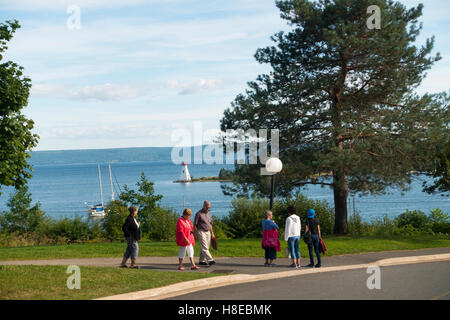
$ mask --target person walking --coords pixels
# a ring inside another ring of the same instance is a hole
[[[122,228],[125,238],[127,242],[127,247],[121,264],[121,268],[127,268],[127,261],[131,256],[131,264],[130,268],[139,269],[136,263],[139,251],[138,241],[140,240],[140,223],[136,219],[139,209],[132,205],[129,209],[130,214],[127,218]]]
[[[321,235],[319,222],[315,215],[315,211],[312,209],[310,209],[307,214],[308,219],[307,220],[305,232],[306,234],[309,230],[311,234],[311,241],[308,245],[309,254],[310,260],[310,264],[306,267],[312,267],[321,268],[321,258],[319,250],[319,239],[321,239]],[[317,257],[318,263],[314,266],[313,246]]]
[[[191,221],[192,210],[188,208],[183,211],[182,217],[178,220],[176,228],[176,242],[179,247],[179,265],[178,270],[184,271],[183,261],[187,253],[191,263],[191,270],[196,270],[201,269],[195,265],[194,258],[194,251],[195,241],[193,233],[193,225]]]
[[[288,212],[289,216],[286,218],[285,231],[285,241],[287,241],[291,256],[292,260],[291,268],[300,268],[300,259],[299,242],[301,234],[301,221],[299,216],[297,216],[295,207],[291,205],[288,208]]]
[[[272,211],[265,211],[265,220],[263,220],[262,225],[263,232],[262,247],[265,251],[265,262],[264,266],[269,267],[273,267],[276,265],[272,262],[277,259],[276,258],[277,251],[280,252],[281,248],[279,240],[279,236],[278,232],[279,228],[273,220],[273,215]]]
[[[200,250],[199,265],[207,265],[211,266],[216,263],[211,254],[209,250],[211,243],[211,239],[215,236],[213,230],[212,220],[210,212],[210,208],[211,206],[209,201],[205,201],[201,210],[196,213],[194,220],[194,233],[197,238],[200,242]]]

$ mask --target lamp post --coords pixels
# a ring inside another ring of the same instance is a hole
[[[283,167],[283,165],[280,159],[276,158],[270,158],[266,163],[266,171],[271,174],[271,184],[270,205],[270,210],[272,210],[273,206],[274,191],[275,183],[275,175],[281,171]]]

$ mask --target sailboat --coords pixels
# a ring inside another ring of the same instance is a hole
[[[98,165],[98,173],[100,190],[101,198],[101,202],[100,204],[88,206],[88,212],[90,217],[104,218],[106,215],[103,198],[102,183],[101,176],[100,165]],[[111,186],[111,193],[112,191],[111,198],[113,202],[114,200],[114,195],[115,197],[114,190],[112,180],[111,167],[112,166],[108,165],[109,169],[110,182]]]

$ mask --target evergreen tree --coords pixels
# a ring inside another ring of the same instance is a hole
[[[334,194],[335,218],[335,234],[347,234],[347,199],[349,192],[383,194],[388,186],[407,190],[415,172],[430,170],[433,149],[444,141],[448,131],[445,120],[449,99],[446,93],[418,95],[415,91],[433,64],[440,59],[440,55],[431,56],[434,40],[429,38],[423,46],[418,47],[415,43],[422,27],[418,22],[423,10],[422,4],[407,10],[401,3],[388,0],[286,0],[275,2],[283,17],[293,29],[289,32],[279,32],[271,38],[277,45],[257,50],[255,57],[259,63],[270,64],[271,71],[250,82],[245,94],[238,95],[221,120],[221,130],[280,129],[280,158],[284,164],[283,171],[277,175],[277,195],[287,195],[295,189],[312,183],[331,187]],[[233,192],[247,192],[252,190],[263,195],[268,193],[268,178],[260,175],[260,166],[237,165],[235,172]],[[370,5],[377,5],[381,10],[380,29],[369,29],[367,21],[372,16],[366,12]]]

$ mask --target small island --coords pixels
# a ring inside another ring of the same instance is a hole
[[[182,179],[174,181],[174,183],[182,183],[209,182],[232,182],[232,179],[231,170],[221,169],[219,173],[219,176],[210,177],[206,177],[196,178],[192,176],[189,176],[190,180],[184,180]]]
[[[220,177],[216,176],[217,177],[210,177],[192,178],[192,179],[188,181],[184,180],[177,180],[173,182],[175,183],[182,183],[207,182],[230,182],[233,180],[229,179],[224,179]]]

